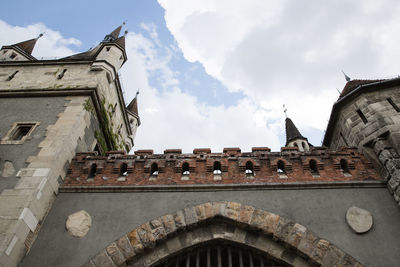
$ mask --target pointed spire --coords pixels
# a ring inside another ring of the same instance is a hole
[[[286,145],[291,141],[297,138],[301,138],[305,139],[300,133],[299,131],[290,118],[286,118],[285,122],[286,130]]]
[[[104,42],[110,42],[114,41],[118,38],[123,25],[125,25],[125,22],[123,22],[123,23],[110,33],[111,34],[106,35],[103,41]]]
[[[135,97],[134,98],[127,107],[127,111],[128,110],[138,116],[138,112],[137,97],[139,93],[139,89],[136,93]]]
[[[11,46],[15,46],[21,49],[29,55],[31,55],[36,43],[39,38],[43,36],[43,33],[42,33],[36,38],[28,40],[18,43],[17,43]]]
[[[351,81],[351,78],[345,74],[343,70],[342,71],[342,72],[344,75],[347,82]]]
[[[122,36],[117,39],[116,39],[115,43],[119,45],[124,49],[125,49],[125,36],[127,35],[128,31],[125,31],[123,36]]]

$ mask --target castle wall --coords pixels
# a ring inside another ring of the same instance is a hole
[[[329,145],[331,149],[338,149],[343,146],[354,146],[373,162],[374,165],[388,182],[388,189],[393,195],[396,201],[400,203],[400,160],[399,156],[400,148],[400,88],[396,86],[390,88],[376,89],[370,92],[365,92],[353,98],[341,106],[338,116]]]
[[[47,97],[25,98],[0,98],[0,113],[3,117],[0,121],[0,139],[6,136],[8,132],[12,127],[15,122],[39,122],[40,124],[34,130],[30,136],[30,138],[21,144],[0,144],[0,192],[6,189],[10,189],[14,188],[18,180],[15,176],[19,170],[27,166],[27,159],[31,156],[37,155],[40,149],[38,147],[45,137],[47,127],[55,123],[58,118],[57,115],[61,113],[65,110],[65,103],[70,102],[63,97]]]
[[[368,188],[326,189],[265,190],[250,191],[246,190],[224,191],[213,189],[188,192],[179,192],[172,190],[165,192],[97,193],[60,193],[42,228],[40,233],[29,254],[23,260],[20,266],[81,266],[113,241],[142,224],[163,215],[172,213],[180,209],[211,201],[234,201],[248,205],[280,215],[299,223],[305,226],[319,236],[328,240],[367,266],[397,266],[400,259],[400,248],[398,244],[398,238],[400,231],[398,206],[395,204],[385,188]],[[345,218],[346,210],[352,206],[357,206],[368,210],[372,213],[374,221],[373,228],[368,232],[361,235],[354,233],[346,223]],[[69,235],[65,229],[65,223],[67,216],[80,210],[86,210],[92,217],[92,227],[86,236],[82,238],[76,238]]]

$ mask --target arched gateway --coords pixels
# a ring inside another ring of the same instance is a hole
[[[103,250],[89,261],[85,266],[140,266],[219,267],[225,266],[230,267],[287,266],[362,266],[359,262],[328,241],[319,237],[302,225],[272,213],[234,202],[212,202],[186,208],[172,214],[168,214],[145,223],[110,244]]]

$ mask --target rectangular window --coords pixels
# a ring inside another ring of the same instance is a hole
[[[40,123],[38,122],[15,122],[5,137],[1,140],[0,144],[21,144],[25,142],[26,140],[30,138],[30,136],[34,130]]]
[[[356,111],[364,123],[365,124],[369,121],[367,119],[360,109],[359,109]]]
[[[396,112],[400,112],[400,108],[395,104],[391,98],[387,98],[387,100],[396,111]]]

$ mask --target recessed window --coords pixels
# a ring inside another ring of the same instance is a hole
[[[279,160],[277,164],[277,171],[279,178],[287,178],[285,167],[285,163],[281,160]]]
[[[119,176],[122,177],[127,176],[128,172],[127,171],[127,165],[126,163],[122,163],[120,167],[120,169]]]
[[[12,53],[10,56],[11,59],[13,59],[18,55],[16,53]]]
[[[310,159],[309,165],[310,171],[312,175],[312,176],[316,177],[317,175],[319,178],[319,173],[317,163],[316,161],[312,159],[311,161]]]
[[[14,123],[12,127],[7,134],[1,141],[1,144],[21,144],[30,137],[30,136],[33,131],[39,124],[38,122],[17,122],[19,123]]]
[[[159,172],[157,163],[153,163],[151,166],[151,176],[158,176]]]
[[[247,176],[252,176],[254,173],[254,167],[252,162],[251,161],[247,161],[246,164],[245,172]]]
[[[214,175],[220,175],[222,172],[221,167],[221,163],[219,161],[215,161],[213,167],[213,171]]]
[[[189,175],[190,173],[189,169],[189,165],[186,161],[184,164],[183,162],[182,169],[182,175]]]
[[[12,80],[19,71],[17,71],[19,70],[15,71],[9,76],[8,76],[7,80],[9,81]]]
[[[340,166],[342,171],[345,177],[346,176],[351,176],[351,175],[348,165],[347,160],[343,159],[341,159],[340,162]]]
[[[387,98],[387,100],[396,111],[396,112],[400,112],[400,108],[395,104],[391,98]]]
[[[359,116],[362,120],[364,123],[365,124],[369,121],[367,119],[361,110],[359,109],[355,111],[357,112]]]
[[[94,178],[96,176],[97,168],[97,164],[93,163],[90,168],[88,178]]]
[[[63,71],[62,72],[58,74],[57,78],[60,79],[62,79],[63,78],[65,73],[67,70],[68,69],[63,69]]]
[[[106,50],[107,52],[110,51],[111,47],[106,47]]]

